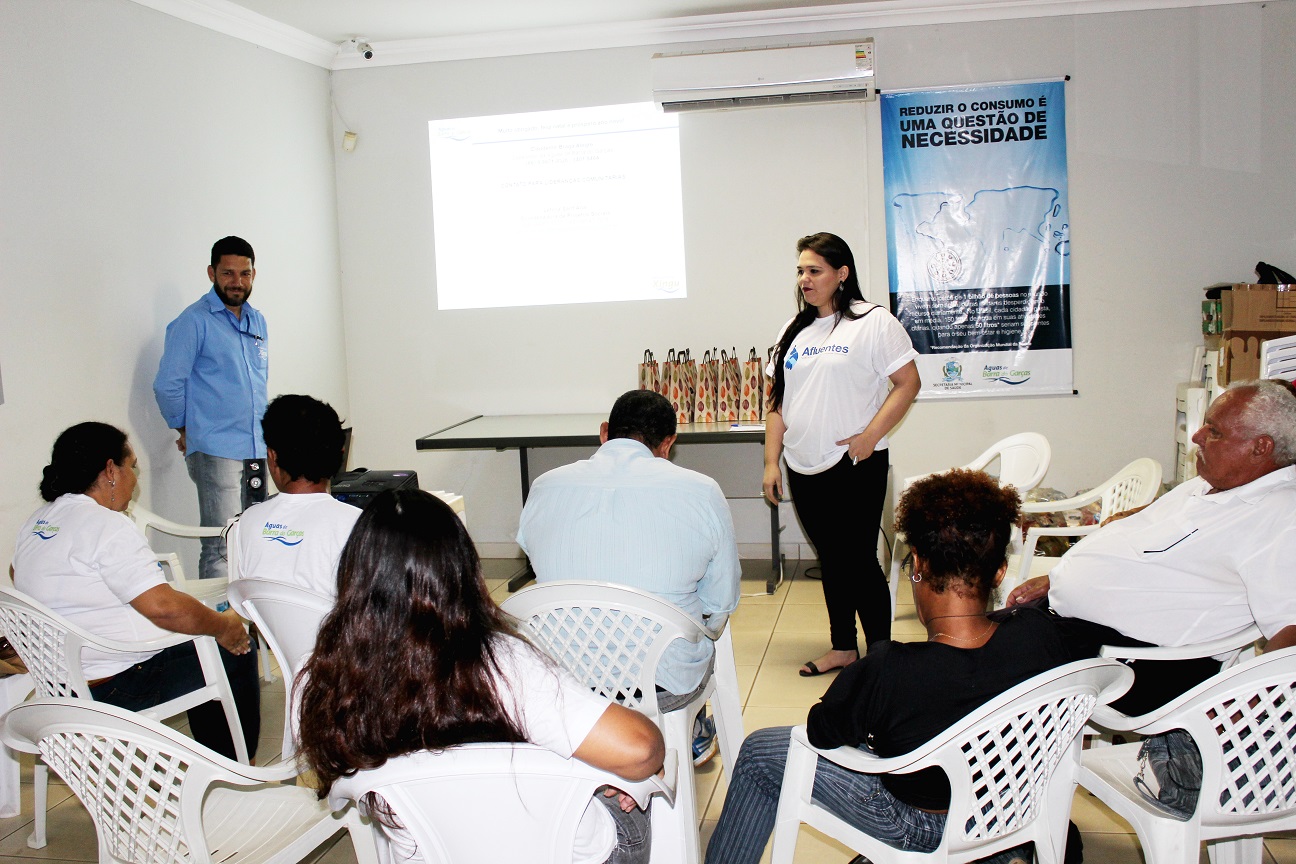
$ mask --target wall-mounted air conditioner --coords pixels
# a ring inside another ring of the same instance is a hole
[[[875,98],[874,77],[874,42],[870,38],[850,43],[721,51],[693,54],[657,54],[652,57],[652,77],[655,102],[666,112],[725,109],[840,101],[868,101]]]

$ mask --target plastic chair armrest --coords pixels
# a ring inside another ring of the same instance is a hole
[[[1023,503],[1020,508],[1022,513],[1042,513],[1077,510],[1101,499],[1104,489],[1096,489],[1082,494],[1059,500]]]
[[[678,752],[673,749],[667,749],[661,775],[654,774],[641,781],[627,782],[618,787],[635,799],[641,808],[646,808],[651,797],[659,793],[669,807],[674,807],[679,766]]]
[[[1215,656],[1242,650],[1248,647],[1262,636],[1259,630],[1253,626],[1243,633],[1203,643],[1172,647],[1162,647],[1158,646],[1144,647],[1102,646],[1100,656],[1114,659],[1180,660]]]
[[[1136,727],[1131,723],[1135,719],[1116,710],[1107,705],[1095,705],[1090,717],[1090,724],[1109,730],[1122,732],[1131,731]]]
[[[1090,525],[1068,526],[1033,526],[1028,529],[1028,534],[1039,536],[1061,537],[1070,536],[1083,536],[1093,532],[1099,527],[1096,523]]]
[[[303,772],[295,760],[291,760],[266,766],[256,766],[245,764],[208,750],[203,753],[204,758],[220,768],[222,776],[212,778],[212,783],[240,786],[253,786],[267,784],[280,784],[298,777]]]
[[[817,748],[809,743],[805,726],[796,726],[792,733],[792,746],[801,746],[821,757],[851,771],[868,774],[907,773],[929,766],[924,761],[931,751],[938,749],[942,736],[937,736],[935,744],[929,743],[905,754],[893,757],[882,757],[857,747],[844,746],[828,750]]]
[[[117,653],[136,653],[148,651],[157,651],[189,641],[205,638],[198,635],[179,633],[172,633],[168,635],[150,640],[135,642],[128,642],[98,637],[88,633],[83,638],[84,644],[106,652]]]
[[[265,766],[249,766],[236,762],[231,763],[237,767],[237,771],[248,779],[258,783],[269,783],[284,782],[298,777],[305,770],[304,766],[299,766],[295,758],[287,761]]]
[[[706,617],[702,626],[703,629],[709,639],[714,642],[722,636],[728,622],[729,617],[729,613],[718,613]]]
[[[224,527],[183,525],[161,517],[154,514],[144,522],[146,526],[172,536],[187,538],[220,537],[224,531]]]
[[[172,581],[174,581],[174,577],[181,567],[181,563],[178,554],[173,552],[167,553],[158,553],[154,552],[154,557],[158,562],[166,566],[172,575]]]

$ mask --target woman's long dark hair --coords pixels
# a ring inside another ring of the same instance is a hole
[[[71,426],[58,436],[52,450],[51,461],[43,470],[40,493],[45,501],[52,502],[62,495],[70,493],[83,493],[93,486],[109,461],[122,465],[130,451],[125,433],[110,424],[88,421]]]
[[[863,316],[850,308],[854,301],[863,301],[853,254],[843,239],[831,233],[822,232],[800,238],[796,245],[798,254],[807,250],[813,251],[821,257],[833,268],[848,267],[848,274],[833,298],[834,316],[834,327],[843,318],[853,320]],[[817,319],[818,309],[806,303],[803,293],[798,286],[796,293],[798,312],[785,331],[777,347],[774,375],[774,384],[769,409],[776,411],[781,408],[785,387],[784,365],[786,356],[797,335]]]
[[[323,619],[314,652],[297,678],[303,688],[300,704],[299,751],[316,774],[317,791],[322,799],[336,778],[383,764],[389,757],[472,742],[524,742],[524,731],[504,707],[494,682],[498,670],[494,638],[515,631],[488,595],[475,548],[460,519],[437,497],[418,490],[382,492],[363,511],[343,549],[339,565],[337,606]]]

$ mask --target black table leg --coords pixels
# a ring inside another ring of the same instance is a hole
[[[782,584],[784,574],[782,557],[780,545],[780,538],[781,530],[779,510],[778,505],[770,505],[771,517],[771,571],[767,581],[767,594],[773,594],[778,586]]]
[[[523,507],[525,505],[529,495],[530,484],[529,473],[528,452],[526,446],[519,446],[519,464]],[[525,567],[522,571],[511,578],[507,584],[508,592],[513,593],[535,578],[535,574],[528,558]]]

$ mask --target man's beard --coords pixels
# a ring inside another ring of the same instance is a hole
[[[226,307],[239,307],[246,303],[250,298],[251,292],[251,287],[242,292],[242,296],[236,299],[231,297],[227,292],[228,289],[223,288],[218,285],[214,285],[214,289]]]

